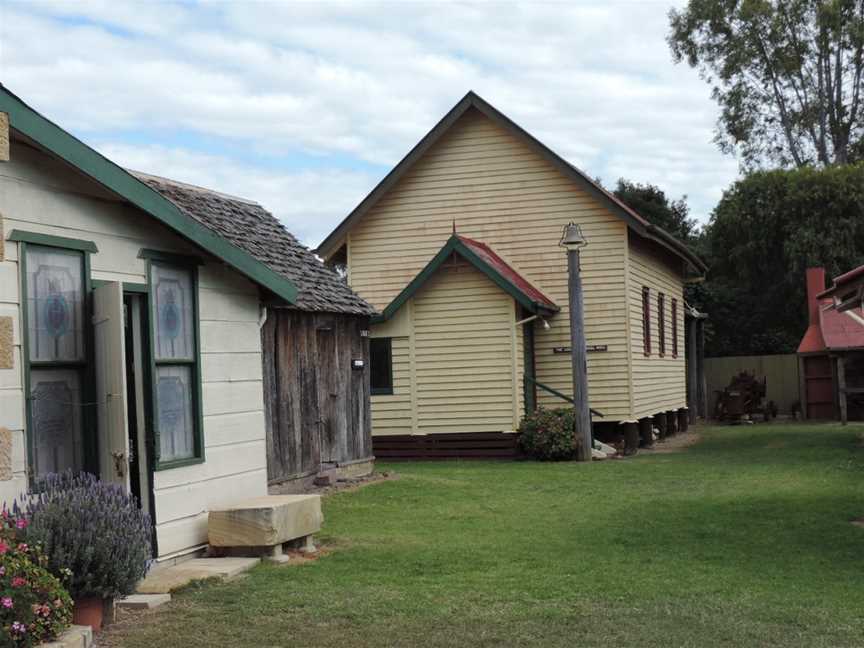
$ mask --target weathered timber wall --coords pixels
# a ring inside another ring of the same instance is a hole
[[[273,483],[315,474],[326,464],[341,464],[372,458],[371,432],[368,339],[360,334],[369,327],[368,317],[309,313],[285,309],[272,309],[262,330],[268,481]],[[353,359],[363,360],[364,369],[352,369]]]

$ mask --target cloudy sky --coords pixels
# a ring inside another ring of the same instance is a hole
[[[263,203],[306,243],[315,246],[470,88],[474,90],[574,164],[610,186],[620,177],[658,184],[674,197],[687,194],[695,217],[705,222],[722,191],[737,175],[737,161],[720,153],[711,141],[717,114],[708,86],[689,67],[673,65],[665,40],[668,8],[676,2],[612,1],[553,3],[436,3],[162,2],[1,0],[0,5],[0,80],[35,108],[121,165],[251,198]]]

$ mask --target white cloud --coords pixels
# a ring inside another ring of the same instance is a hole
[[[174,167],[193,182],[255,198],[267,205],[304,238],[321,237],[358,203],[384,169],[394,165],[468,89],[473,89],[587,173],[611,185],[619,176],[658,183],[673,196],[688,194],[695,215],[705,220],[723,188],[737,175],[736,161],[719,153],[711,140],[717,112],[706,86],[691,69],[673,65],[665,42],[667,6],[655,3],[347,3],[224,3],[42,2],[0,4],[0,75],[8,86],[49,117],[87,139],[128,158],[142,157],[149,171],[171,176]],[[129,131],[136,131],[135,142],[147,141],[147,133],[192,132],[221,145],[219,155],[182,145],[132,147]],[[317,164],[273,171],[273,159],[288,154],[317,157]],[[246,154],[241,162],[223,151],[240,147]]]

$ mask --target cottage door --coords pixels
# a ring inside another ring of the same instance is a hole
[[[129,487],[129,471],[128,467],[129,451],[127,428],[127,406],[123,292],[122,285],[117,282],[109,282],[93,290],[93,314],[95,361],[99,464],[101,480],[118,484],[128,491]]]

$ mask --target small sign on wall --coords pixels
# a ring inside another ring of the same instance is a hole
[[[608,345],[586,345],[586,349],[588,353],[595,352],[604,352],[608,351]],[[571,351],[571,347],[553,347],[553,353],[558,354],[569,354]]]

